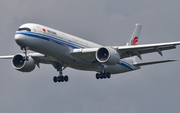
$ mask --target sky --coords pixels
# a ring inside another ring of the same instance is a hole
[[[180,113],[180,81],[179,69],[180,65],[180,46],[177,46],[177,49],[163,52],[163,58],[157,53],[148,54],[142,56],[143,60],[137,62],[142,62],[169,59],[175,59],[179,61],[171,63],[160,64],[143,67],[139,70],[131,72],[113,75],[111,79],[101,80],[96,80],[95,77],[96,72],[83,71],[67,68],[63,71],[64,74],[69,76],[69,83],[53,83],[53,76],[57,76],[58,72],[50,65],[40,65],[40,69],[37,68],[33,71],[29,73],[23,73],[15,70],[11,65],[11,60],[0,60],[0,112],[5,113],[53,113],[57,112],[66,113],[134,113],[167,113],[171,112],[176,113]],[[167,42],[180,41],[179,33],[180,33],[180,0],[37,0],[0,0],[0,55],[14,55],[22,52],[14,40],[15,33],[19,26],[25,23],[36,23],[51,27],[64,32],[107,46],[113,46],[117,45],[121,46],[125,45],[132,34],[136,23],[139,23],[143,25],[141,36],[138,44],[145,44]]]

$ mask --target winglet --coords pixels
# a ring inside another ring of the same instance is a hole
[[[133,45],[137,45],[138,40],[140,36],[142,28],[142,25],[138,23],[134,26],[136,26],[134,31],[129,41],[130,42],[127,42],[126,46]]]

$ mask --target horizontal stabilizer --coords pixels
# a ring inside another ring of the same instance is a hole
[[[142,63],[138,63],[132,64],[135,66],[142,66],[155,64],[162,63],[171,62],[176,61],[178,60],[164,60],[162,61],[158,61],[148,62]]]

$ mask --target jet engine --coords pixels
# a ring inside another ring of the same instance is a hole
[[[96,59],[101,63],[109,65],[114,65],[118,63],[120,59],[120,55],[119,54],[115,49],[108,47],[103,47],[99,48],[96,52]]]
[[[22,72],[29,72],[33,71],[35,67],[35,63],[31,56],[30,57],[29,55],[27,60],[25,60],[25,55],[23,54],[19,54],[15,55],[12,59],[12,65],[14,68],[15,69]]]

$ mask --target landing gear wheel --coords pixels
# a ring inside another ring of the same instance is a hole
[[[98,73],[96,73],[96,79],[99,79],[100,78],[100,74]]]
[[[100,73],[100,79],[103,79],[104,77],[102,73]]]
[[[53,81],[56,83],[58,80],[59,79],[55,76],[54,75]]]
[[[58,82],[64,82],[64,77],[62,76],[58,76]]]
[[[97,63],[101,68],[101,72],[100,73],[96,73],[96,79],[104,79],[112,77],[110,76],[112,75],[108,72],[106,73],[105,69],[105,65],[98,62]]]
[[[102,74],[104,79],[106,79],[107,74],[105,73]]]
[[[111,78],[111,74],[109,72],[107,73],[96,73],[96,79],[102,79]]]
[[[64,76],[61,76],[61,82],[64,82]]]
[[[68,76],[64,76],[64,81],[67,82],[68,82],[69,79]]]
[[[63,70],[67,67],[65,66],[64,66],[61,64],[57,62],[53,65],[55,67],[59,73],[59,76],[53,78],[54,82],[68,82],[69,79],[67,75],[65,76],[63,76]]]
[[[107,76],[107,78],[111,78],[111,75],[108,71]]]

